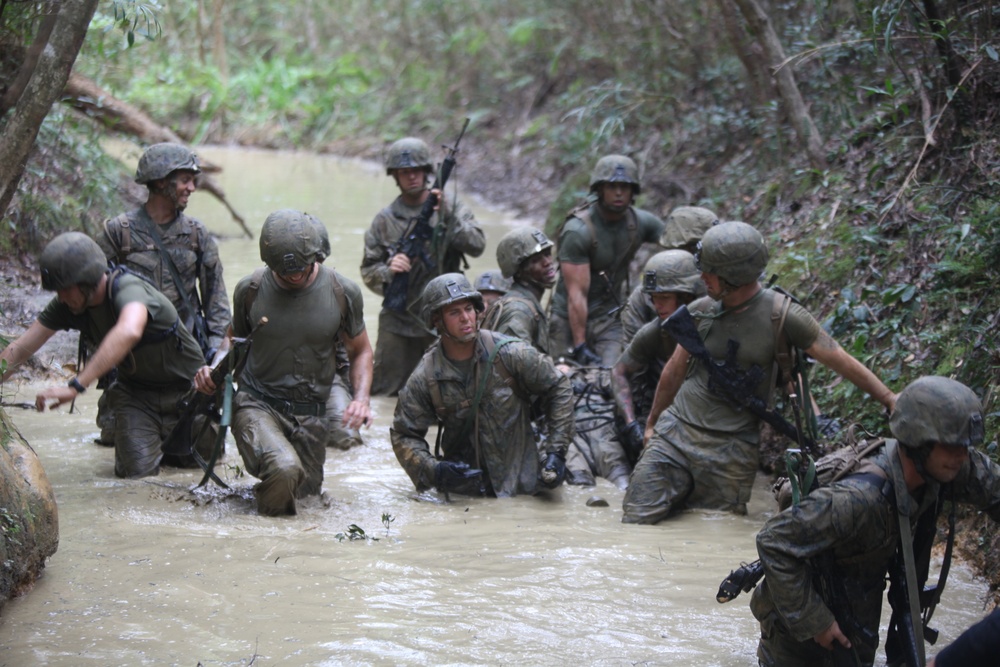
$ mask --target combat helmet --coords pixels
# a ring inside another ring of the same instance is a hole
[[[693,255],[683,250],[665,250],[652,256],[645,265],[642,288],[645,293],[649,294],[671,292],[701,296],[705,291],[704,285]]]
[[[696,258],[702,272],[716,275],[736,287],[756,282],[767,265],[769,255],[763,237],[755,228],[744,222],[733,221],[719,224],[709,229],[699,243]]]
[[[428,145],[420,139],[412,137],[406,137],[395,142],[389,147],[386,157],[386,175],[392,175],[393,170],[405,168],[422,168],[428,172],[433,171],[433,166]]]
[[[511,286],[511,281],[503,276],[500,271],[493,269],[485,271],[478,276],[473,286],[475,290],[480,292],[487,291],[497,292],[504,294],[508,292]]]
[[[261,258],[269,268],[280,275],[302,272],[323,256],[323,246],[321,236],[313,217],[299,211],[288,209],[282,209],[272,213],[267,217],[261,230],[259,244]]]
[[[711,210],[701,207],[684,206],[673,209],[666,220],[664,230],[661,236],[659,244],[666,248],[675,248],[684,249],[693,248],[709,229],[719,223],[718,217]]]
[[[150,146],[140,157],[134,181],[140,184],[146,184],[166,177],[173,172],[179,170],[188,170],[197,174],[201,172],[197,156],[185,146],[174,143],[160,143]]]
[[[42,288],[48,291],[56,291],[75,285],[90,287],[96,286],[108,268],[107,258],[96,242],[88,236],[79,232],[66,232],[56,237],[47,244],[39,259]]]
[[[594,168],[590,180],[590,191],[595,192],[602,183],[622,182],[631,184],[634,196],[641,192],[641,187],[638,177],[638,168],[633,160],[623,155],[608,155],[599,159]]]
[[[554,246],[553,242],[540,230],[527,226],[522,226],[508,232],[499,242],[496,250],[497,262],[505,278],[512,278],[517,272],[523,262],[534,255]]]
[[[436,277],[429,281],[423,290],[421,299],[423,303],[423,317],[428,326],[434,327],[433,319],[435,314],[442,308],[452,303],[466,299],[471,300],[477,313],[485,310],[482,294],[475,290],[464,275],[460,273],[447,273]]]
[[[921,450],[926,453],[937,443],[952,446],[975,447],[984,441],[984,421],[982,404],[974,392],[962,383],[948,378],[937,376],[926,376],[909,383],[899,395],[890,419],[890,429],[893,436],[904,446],[911,450]]]
[[[305,214],[310,223],[314,225],[319,236],[320,244],[320,250],[317,254],[316,261],[322,263],[331,255],[332,251],[328,232],[324,224],[316,217],[309,214]]]

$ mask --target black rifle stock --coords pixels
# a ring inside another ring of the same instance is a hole
[[[716,361],[705,346],[693,317],[683,304],[660,326],[674,338],[678,345],[703,363],[708,373],[710,390],[734,405],[748,410],[753,414],[773,427],[776,431],[797,442],[816,456],[817,452],[816,443],[776,412],[768,409],[765,401],[755,395],[756,389],[764,378],[764,371],[756,365],[746,371],[742,371],[735,362],[739,343],[733,340],[729,341],[726,359],[721,363]]]
[[[433,238],[433,229],[429,223],[439,199],[432,191],[425,201],[420,212],[411,222],[407,230],[390,255],[403,253],[414,263],[419,260],[432,269],[435,265],[435,260],[429,256],[424,247],[427,241]],[[400,272],[394,274],[384,293],[383,307],[396,312],[402,312],[406,310],[407,293],[409,289],[409,272]],[[450,147],[431,189],[443,191],[456,163],[455,157],[458,151],[459,144],[471,120],[467,118],[454,145]]]

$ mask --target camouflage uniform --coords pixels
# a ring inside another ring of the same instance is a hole
[[[184,285],[185,295],[193,307],[200,298],[203,307],[210,348],[218,349],[230,323],[231,315],[217,243],[202,223],[179,212],[173,221],[164,225],[155,225],[142,206],[133,211],[105,221],[104,232],[96,240],[109,260],[125,266],[149,279],[173,304],[186,328],[193,332],[194,313],[189,312],[184,299],[179,293],[170,271],[152,239],[151,230],[155,228],[175,265]]]
[[[247,313],[246,294],[251,285],[251,277],[242,279],[234,292],[233,334],[242,338],[250,332],[251,323],[266,315],[268,323],[256,330],[246,366],[240,378],[240,388],[234,400],[233,433],[248,472],[261,480],[255,488],[259,513],[267,515],[296,514],[295,498],[321,493],[329,424],[326,405],[335,376],[337,342],[342,331],[352,338],[364,331],[362,296],[358,285],[337,273],[346,295],[347,312],[341,312],[332,284],[334,270],[320,265],[315,280],[304,289],[292,291],[278,285],[271,271],[264,272],[257,295]]]
[[[595,484],[595,477],[603,477],[621,489],[626,488],[632,467],[624,450],[617,438],[609,368],[584,368],[574,371],[570,377],[575,397],[574,416],[577,431],[568,452],[566,463],[568,484],[591,486]]]
[[[790,508],[771,517],[757,536],[757,546],[766,577],[753,593],[750,609],[762,625],[757,657],[763,666],[807,665],[821,667],[834,665],[832,654],[812,639],[831,626],[835,618],[814,585],[814,570],[810,560],[824,553],[831,553],[837,570],[842,575],[854,617],[877,637],[887,570],[900,541],[897,502],[914,527],[920,516],[935,505],[941,485],[929,479],[915,496],[907,493],[896,440],[888,440],[886,445],[864,461],[862,471],[871,470],[891,483],[880,486],[851,475],[807,494],[796,508]],[[981,452],[972,449],[969,460],[953,483],[956,500],[988,511],[993,520],[1000,520],[1000,468]],[[863,665],[873,665],[877,646],[852,635],[843,625]]]
[[[540,302],[530,288],[515,281],[509,291],[492,307],[498,312],[495,319],[485,319],[490,329],[502,334],[522,339],[530,343],[540,352],[551,355],[551,350],[548,321]],[[491,312],[487,311],[487,318],[490,318]]]
[[[610,367],[618,358],[624,345],[621,319],[617,314],[611,315],[623,296],[622,291],[628,274],[629,264],[642,243],[657,243],[663,230],[663,221],[647,211],[630,207],[621,221],[609,222],[604,219],[598,204],[594,203],[587,210],[592,220],[594,234],[581,218],[574,216],[566,221],[559,236],[557,258],[561,264],[589,264],[591,280],[588,295],[587,343],[602,359],[603,365]],[[552,344],[560,352],[572,347],[572,338],[569,330],[567,292],[561,273],[552,298],[552,312],[550,316],[550,333]],[[613,270],[615,275],[608,275],[612,287],[599,273]],[[634,234],[627,231],[627,226],[635,224]]]
[[[702,362],[692,359],[685,379],[669,409],[659,416],[652,436],[634,470],[624,500],[624,523],[656,523],[684,504],[690,507],[744,512],[759,463],[759,418],[709,390],[707,370]],[[688,306],[693,316],[709,324],[702,333],[705,345],[714,359],[725,359],[729,339],[739,343],[736,361],[741,369],[748,369],[755,365],[770,372],[775,360],[775,336],[772,322],[773,302],[779,295],[770,289],[762,290],[740,310],[723,312],[719,303],[706,296]],[[811,347],[820,334],[820,325],[804,308],[792,303],[784,323],[783,332],[793,346],[803,349]],[[765,372],[755,394],[766,401],[770,391],[770,373]]]
[[[140,277],[124,274],[109,286],[110,297],[78,316],[54,297],[39,316],[38,322],[52,330],[79,330],[82,337],[97,347],[117,322],[119,313],[128,303],[139,302],[146,308],[148,319],[143,337],[119,366],[118,380],[108,392],[108,414],[112,417],[116,476],[134,478],[158,474],[162,458],[161,444],[179,420],[178,403],[191,387],[191,380],[204,362],[199,346],[189,331],[179,324],[177,312],[166,297]],[[199,443],[202,454],[210,454],[211,449],[204,450]]]
[[[372,395],[395,395],[403,385],[427,348],[434,340],[420,320],[420,295],[424,287],[433,277],[451,270],[457,270],[457,255],[462,253],[476,258],[485,250],[485,236],[470,210],[463,203],[449,201],[444,220],[438,220],[436,225],[447,225],[447,232],[436,254],[429,240],[423,250],[435,261],[435,268],[430,268],[420,259],[412,260],[407,297],[407,312],[397,312],[384,308],[380,311],[375,353],[375,366],[372,390]],[[365,234],[365,251],[361,266],[361,274],[365,285],[380,296],[393,278],[388,265],[392,247],[399,242],[409,227],[410,221],[420,213],[421,206],[407,207],[399,196],[392,204],[378,213]]]
[[[452,362],[444,354],[439,342],[433,345],[426,353],[400,393],[390,433],[394,452],[419,492],[434,487],[438,458],[429,448],[426,437],[429,428],[438,423],[431,383],[436,380],[444,406],[459,406],[455,409],[444,409],[440,456],[442,460],[462,462],[484,471],[486,494],[501,497],[536,493],[542,488],[539,478],[541,469],[539,448],[531,423],[531,400],[538,400],[545,417],[548,430],[544,451],[564,453],[573,435],[572,394],[568,379],[556,370],[551,360],[524,342],[481,330],[473,359],[467,362]],[[480,382],[479,372],[490,373],[474,424],[475,432],[471,437],[462,431]],[[482,369],[489,357],[482,339],[491,335],[499,348],[491,369]],[[509,372],[513,386],[509,386],[498,367],[501,363]],[[478,438],[478,452],[474,444]]]
[[[623,338],[623,342],[626,346],[645,324],[657,319],[657,314],[649,294],[645,292],[642,285],[638,285],[632,291],[621,312],[621,319]]]

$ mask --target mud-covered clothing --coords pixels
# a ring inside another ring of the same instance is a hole
[[[343,416],[348,406],[353,401],[353,393],[349,382],[345,381],[343,373],[339,373],[334,378],[329,397],[326,404],[326,417],[329,423],[327,446],[341,450],[347,450],[364,443],[358,428],[349,428],[343,425]]]
[[[365,329],[362,294],[357,284],[338,273],[337,278],[343,287],[347,311],[342,313],[332,285],[334,270],[320,265],[315,279],[309,286],[299,289],[286,289],[278,285],[271,270],[263,272],[257,295],[253,300],[250,311],[246,312],[246,291],[250,288],[251,276],[245,277],[239,282],[234,293],[233,331],[236,337],[245,337],[262,317],[268,317],[267,324],[256,329],[246,366],[240,378],[241,384],[272,397],[293,402],[326,403],[337,368],[336,352],[342,330],[349,339],[358,336]]]
[[[618,361],[627,367],[638,369],[627,376],[632,396],[636,419],[644,424],[651,408],[656,387],[664,366],[676,348],[676,342],[671,335],[661,328],[661,320],[657,318],[648,322],[639,329],[628,344]]]
[[[656,523],[684,504],[690,507],[745,513],[759,461],[759,418],[749,411],[738,407],[709,389],[708,371],[703,362],[692,356],[685,378],[669,408],[660,415],[646,449],[634,469],[624,501],[624,522]],[[741,308],[722,313],[720,303],[705,296],[688,306],[694,318],[702,320],[698,327],[705,345],[715,360],[725,360],[730,339],[738,343],[735,360],[740,370],[747,371],[756,365],[763,371],[755,395],[766,401],[771,388],[771,375],[776,353],[772,315],[776,291],[763,289]],[[793,346],[806,350],[814,344],[820,333],[820,325],[804,308],[792,302],[781,330]]]
[[[394,451],[400,463],[420,492],[435,486],[435,468],[439,459],[466,463],[483,471],[487,493],[501,497],[535,493],[541,490],[539,479],[541,468],[539,447],[532,426],[532,401],[538,405],[546,424],[545,452],[565,452],[573,435],[573,397],[568,378],[557,371],[549,357],[539,352],[526,342],[483,330],[479,332],[475,352],[471,360],[456,362],[446,358],[440,342],[431,346],[400,393],[390,433]],[[431,452],[426,439],[428,429],[439,422],[439,416],[444,424],[440,453]],[[477,413],[473,416],[471,408],[484,373],[488,374]],[[492,336],[496,355],[493,363],[487,368],[488,354],[484,336]],[[435,392],[440,392],[442,414],[436,413]]]
[[[39,323],[52,330],[78,330],[89,346],[97,348],[117,322],[121,310],[130,303],[141,303],[147,311],[147,321],[142,338],[119,365],[116,399],[107,401],[110,411],[114,416],[113,428],[116,456],[115,473],[122,477],[141,477],[157,474],[162,456],[160,449],[162,437],[169,433],[178,416],[177,400],[191,387],[192,379],[204,362],[200,349],[190,332],[179,324],[176,310],[167,298],[139,276],[123,274],[113,280],[109,275],[108,292],[103,302],[78,315],[54,297],[38,317]],[[118,414],[127,406],[131,417],[126,419]]]
[[[576,431],[566,459],[567,481],[572,484],[589,486],[595,484],[595,477],[603,477],[620,488],[626,488],[632,468],[622,445],[617,438],[618,431],[614,415],[615,407],[611,388],[610,369],[604,368],[577,369],[570,377],[574,395],[574,418]]]
[[[359,285],[337,273],[336,278],[343,287],[346,309],[342,313],[333,284],[335,271],[320,265],[313,283],[301,289],[285,289],[278,284],[271,271],[264,271],[247,313],[247,291],[252,289],[253,275],[243,278],[235,289],[233,328],[235,336],[244,337],[251,331],[252,324],[267,316],[268,322],[255,330],[246,366],[240,378],[240,387],[234,403],[233,434],[247,470],[262,481],[254,488],[260,513],[268,515],[295,514],[295,498],[320,493],[330,424],[327,418],[327,404],[337,371],[336,353],[341,333],[352,339],[364,331],[362,296]]]
[[[766,577],[754,592],[749,606],[762,627],[758,655],[761,665],[833,665],[832,655],[811,639],[828,628],[836,618],[820,594],[815,576],[817,558],[829,555],[834,564],[823,563],[825,571],[835,570],[844,583],[853,616],[877,637],[887,571],[901,539],[897,507],[909,518],[912,528],[923,513],[935,507],[941,486],[931,480],[911,495],[907,490],[896,442],[892,440],[862,463],[877,474],[875,481],[856,474],[808,493],[799,504],[770,517],[758,534],[757,546]],[[970,451],[970,457],[953,483],[954,500],[987,511],[994,520],[1000,520],[1000,468],[980,451]],[[862,664],[873,665],[877,644],[867,644],[851,632],[849,624],[838,618],[838,623],[857,649]],[[876,483],[883,478],[889,483]]]
[[[110,261],[123,265],[148,278],[173,304],[184,326],[190,331],[194,326],[194,314],[189,312],[166,263],[153,240],[151,230],[155,229],[172,260],[182,281],[188,301],[194,308],[200,298],[211,349],[218,349],[227,331],[231,318],[230,310],[217,243],[202,222],[181,213],[171,222],[164,225],[155,225],[143,206],[105,221],[103,233],[97,235],[96,240]]]
[[[625,297],[623,293],[631,261],[643,243],[657,243],[664,228],[664,222],[648,211],[630,207],[621,221],[608,222],[601,214],[599,205],[595,202],[586,210],[592,224],[588,225],[581,217],[572,216],[564,224],[559,235],[557,255],[560,264],[589,265],[590,284],[587,296],[588,311],[586,341],[594,351],[604,359],[604,365],[609,366],[617,359],[624,344],[619,313],[615,310]],[[553,294],[550,327],[553,345],[560,351],[570,348],[573,342],[568,323],[568,297],[564,279],[561,272]],[[597,339],[591,338],[595,331],[605,332]],[[605,347],[610,347],[611,351],[605,354]]]
[[[626,346],[644,325],[659,318],[649,295],[643,291],[643,286],[639,285],[632,291],[621,312],[623,339]]]
[[[551,355],[549,329],[548,321],[540,302],[530,288],[515,281],[509,291],[492,306],[485,319],[489,329],[502,334],[524,340],[532,344],[539,351]],[[493,310],[497,313],[494,319]]]
[[[935,659],[935,667],[991,667],[996,664],[997,656],[1000,652],[1000,608],[997,608],[987,617],[967,630],[956,640],[937,655]]]

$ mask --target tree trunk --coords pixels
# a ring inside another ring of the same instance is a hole
[[[2,117],[17,104],[34,72],[42,52],[49,40],[58,15],[56,8],[52,6],[49,13],[45,15],[41,22],[35,39],[31,46],[25,51],[21,65],[15,78],[0,101],[0,117]]]
[[[748,40],[745,30],[739,22],[731,0],[716,0],[719,10],[723,17],[723,26],[732,44],[737,56],[747,72],[752,103],[756,107],[760,107],[773,97],[774,86],[771,76],[761,58],[762,48],[758,42]]]
[[[58,7],[58,14],[46,45],[41,50],[37,64],[22,94],[0,129],[0,217],[5,214],[20,181],[21,175],[42,123],[54,103],[62,92],[78,54],[99,0],[64,0]]]
[[[734,0],[747,22],[756,39],[763,45],[767,60],[773,73],[781,100],[785,106],[800,143],[805,150],[813,167],[817,169],[824,169],[826,165],[823,142],[798,89],[790,66],[779,67],[785,60],[784,51],[768,17],[756,0]]]

